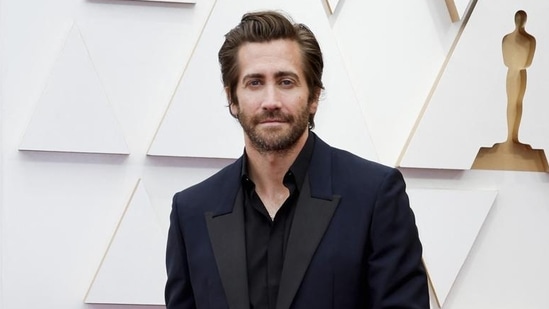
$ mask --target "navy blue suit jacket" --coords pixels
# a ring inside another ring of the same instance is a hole
[[[287,246],[277,301],[277,309],[334,309],[429,308],[427,280],[422,261],[422,251],[413,214],[409,206],[404,180],[398,170],[363,159],[344,151],[333,148],[315,136],[314,150],[308,173],[299,197]],[[174,195],[169,229],[166,260],[168,278],[165,291],[167,309],[249,309],[249,304],[241,184],[241,158],[204,181]]]

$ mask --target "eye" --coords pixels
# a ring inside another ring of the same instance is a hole
[[[247,83],[248,86],[255,87],[260,86],[262,84],[260,80],[258,79],[251,79],[253,80],[249,80]]]
[[[289,87],[293,86],[295,84],[293,80],[289,79],[284,79],[280,81],[280,83],[282,86]]]

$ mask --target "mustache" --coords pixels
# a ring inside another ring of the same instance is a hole
[[[292,115],[289,115],[284,113],[279,110],[266,110],[268,111],[263,111],[261,114],[257,115],[253,118],[253,123],[258,124],[265,121],[271,121],[292,122],[294,118]]]

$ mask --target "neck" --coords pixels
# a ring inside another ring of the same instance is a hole
[[[263,152],[256,149],[250,146],[250,143],[246,143],[246,153],[248,157],[248,170],[251,178],[258,187],[275,187],[279,185],[282,185],[284,176],[297,157],[307,140],[309,133],[307,129],[302,136],[298,140],[294,146],[283,151]]]

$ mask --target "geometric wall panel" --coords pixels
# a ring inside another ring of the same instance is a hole
[[[336,10],[338,5],[340,2],[340,0],[326,0],[327,4],[329,9],[332,14],[335,13]]]
[[[147,193],[142,182],[138,181],[130,199],[116,229],[112,239],[85,298],[85,303],[110,304],[163,305],[164,301],[163,293],[166,277],[164,263],[166,235],[160,226],[157,216],[151,204]]]
[[[458,274],[468,255],[497,195],[497,191],[482,191],[407,189],[410,200],[410,205],[414,212],[423,249],[423,256],[433,290],[439,307],[443,306],[446,299]]]
[[[237,158],[242,154],[243,142],[238,123],[229,115],[226,105],[226,100],[220,78],[219,67],[217,63],[217,52],[223,41],[223,36],[228,30],[230,23],[223,24],[223,29],[212,29],[216,14],[213,4],[211,13],[176,89],[161,124],[148,151],[148,155],[186,157]]]
[[[371,137],[381,163],[394,166],[411,131],[445,59],[461,23],[453,23],[449,21],[447,7],[443,1],[408,0],[399,2],[397,10],[393,1],[361,1],[355,0],[340,3],[335,16],[330,16],[333,20],[333,29],[358,99],[363,109]],[[370,12],[367,19],[356,12]]]
[[[446,0],[446,4],[447,4],[452,21],[455,22],[461,20],[465,15],[468,7],[472,1],[473,0]]]
[[[51,72],[50,78],[37,104],[36,108],[18,150],[50,151],[93,153],[130,154],[123,135],[95,68],[84,41],[77,25],[74,23]]]
[[[502,38],[515,30],[514,15],[519,10],[524,10],[529,15],[525,26],[526,32],[538,38],[549,38],[549,1],[539,1],[486,0],[478,2],[456,47],[424,113],[410,139],[408,146],[403,155],[400,166],[405,167],[459,169],[470,169],[478,152],[481,147],[490,147],[507,139],[507,99],[506,77],[508,69],[504,64],[502,52]],[[530,144],[533,148],[549,150],[549,108],[548,99],[549,93],[546,82],[549,78],[549,44],[546,40],[538,39],[532,64],[526,71],[528,75],[523,103],[523,115],[519,132],[519,139],[521,143]]]
[[[98,21],[94,19],[80,19],[78,24],[105,91],[119,120],[132,154],[140,149],[146,151],[167,107],[179,81],[213,5],[213,0],[206,0],[194,5],[158,5],[139,2],[121,2],[128,6],[148,12],[157,9],[165,9],[168,15],[158,20],[130,20],[114,18]]]
[[[229,115],[226,98],[221,81],[217,53],[223,42],[225,33],[238,23],[243,13],[266,8],[287,11],[294,20],[308,25],[316,35],[320,42],[325,59],[331,59],[325,64],[324,81],[326,91],[322,96],[315,121],[316,125],[315,131],[326,141],[334,146],[346,149],[358,155],[376,160],[376,152],[372,145],[361,107],[356,98],[327,17],[321,1],[308,0],[309,4],[268,0],[250,2],[242,0],[238,1],[220,0],[216,4],[189,63],[175,92],[169,107],[148,152],[149,155],[167,156],[225,158],[236,158],[242,154],[243,146],[242,131],[237,121]],[[346,123],[343,128],[340,123]]]

